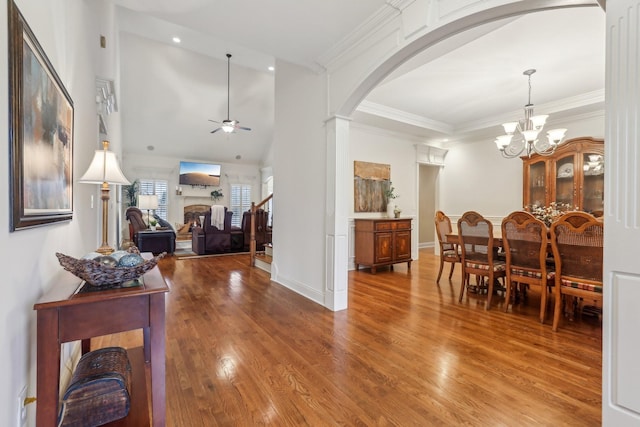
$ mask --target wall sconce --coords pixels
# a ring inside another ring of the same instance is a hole
[[[182,196],[182,187],[176,186],[176,195],[180,196],[181,194]]]

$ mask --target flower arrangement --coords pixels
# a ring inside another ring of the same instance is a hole
[[[399,196],[395,194],[395,189],[391,181],[389,181],[389,185],[385,188],[384,193],[385,196],[388,204],[390,200],[396,199]]]
[[[552,223],[565,213],[574,210],[578,210],[578,207],[574,208],[568,203],[551,202],[549,206],[533,205],[527,209],[533,216],[542,221],[549,227]]]

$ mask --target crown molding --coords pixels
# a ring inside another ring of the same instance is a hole
[[[377,39],[376,33],[379,33],[380,29],[401,15],[401,10],[399,7],[406,7],[404,3],[410,3],[413,1],[401,0],[389,1],[355,29],[348,35],[333,46],[323,54],[318,57],[316,61],[319,67],[326,70],[338,68],[338,63],[340,59],[349,53],[358,50],[360,46],[364,45],[366,41],[373,38]]]
[[[438,121],[390,107],[367,101],[362,101],[356,110],[361,112],[370,114],[408,124],[423,128],[434,130],[442,133],[449,134],[453,133],[454,127],[446,123]]]
[[[552,114],[570,110],[591,105],[604,104],[605,98],[605,89],[598,90],[542,104],[538,104],[534,105],[534,109],[539,113]],[[476,130],[500,125],[505,122],[510,121],[516,121],[523,118],[523,108],[508,113],[484,118],[476,121],[470,122],[463,126],[453,129],[457,132],[470,132]],[[566,121],[565,117],[562,121]]]

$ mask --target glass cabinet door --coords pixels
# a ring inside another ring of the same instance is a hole
[[[575,191],[574,177],[575,175],[574,167],[575,161],[574,163],[575,155],[570,155],[565,157],[561,158],[556,161],[555,180],[555,202],[559,204],[566,205],[574,207],[576,203],[574,199]]]
[[[582,200],[581,207],[586,212],[601,216],[603,212],[604,202],[604,155],[596,153],[583,153],[583,171]]]
[[[545,161],[543,160],[532,164],[531,163],[529,170],[529,180],[528,184],[529,190],[529,201],[532,206],[546,206],[546,191],[547,183]]]

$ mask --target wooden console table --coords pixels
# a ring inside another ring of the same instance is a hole
[[[33,306],[37,313],[37,393],[36,426],[41,427],[57,426],[60,380],[61,343],[81,340],[83,354],[90,350],[90,338],[143,328],[144,348],[144,360],[150,367],[152,427],[165,427],[165,293],[170,290],[156,266],[143,276],[144,286],[77,293],[80,281],[70,273],[64,272],[61,280]],[[135,404],[133,400],[129,416],[115,423],[126,426],[128,417],[135,424],[136,415],[132,413]],[[134,366],[135,357],[131,358],[132,369],[144,369],[144,364]],[[149,409],[145,401],[144,410]],[[147,259],[150,254],[144,254]]]

